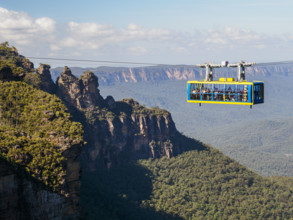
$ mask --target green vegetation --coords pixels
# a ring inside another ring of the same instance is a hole
[[[140,163],[152,171],[153,178],[153,192],[151,198],[142,202],[143,205],[149,206],[154,208],[158,211],[164,211],[170,214],[175,214],[187,219],[258,219],[290,219],[293,215],[293,208],[290,204],[293,202],[292,181],[290,188],[269,179],[261,177],[248,170],[234,161],[224,156],[219,152],[215,150],[210,151],[192,152],[184,153],[176,158],[155,160],[141,161]]]
[[[18,54],[17,48],[13,47],[9,47],[9,46],[8,42],[4,42],[6,43],[0,44],[0,72],[4,72],[5,71],[10,73],[10,77],[12,77],[15,79],[19,79],[25,76],[26,73],[34,71],[33,65],[29,60],[22,56]]]
[[[0,153],[3,158],[16,166],[24,169],[32,176],[41,181],[53,190],[60,190],[64,182],[65,168],[64,170],[65,159],[62,155],[62,147],[73,142],[77,143],[81,143],[83,139],[82,135],[83,131],[80,123],[70,121],[71,116],[67,111],[61,100],[55,96],[34,88],[25,82],[0,82]]]
[[[23,81],[30,85],[35,86],[33,87],[40,88],[41,86],[41,82],[40,75],[35,73],[29,72],[31,73],[26,73],[23,79]]]
[[[89,215],[90,219],[132,219],[290,219],[293,215],[293,193],[292,189],[293,183],[292,179],[279,177],[267,178],[259,176],[233,160],[225,156],[217,150],[208,148],[200,151],[195,150],[186,152],[170,159],[164,158],[152,160],[141,160],[137,162],[124,164],[110,170],[99,169],[97,173],[84,173],[82,189],[82,202]]]
[[[85,115],[87,119],[90,124],[94,124],[95,123],[97,119],[101,121],[103,120],[112,119],[116,116],[116,114],[107,108],[101,108],[97,106],[96,106],[92,109],[84,109]]]
[[[34,67],[32,62],[31,62],[23,56],[18,54],[18,52],[16,48],[12,46],[11,48],[7,42],[4,43],[0,44],[0,80],[5,81],[23,81],[37,88],[40,88],[41,82],[40,76],[34,72]]]
[[[117,102],[116,103],[117,107],[114,109],[110,109],[106,107],[102,107],[96,106],[90,109],[83,109],[83,111],[88,123],[92,124],[96,123],[97,120],[102,121],[108,120],[108,119],[112,120],[116,117],[124,118],[129,117],[133,114],[136,115],[151,116],[149,117],[156,116],[168,115],[171,114],[167,111],[158,107],[154,107],[148,108],[143,105],[141,105],[137,102],[132,99],[122,99],[121,101]]]
[[[139,115],[147,115],[151,116],[156,115],[156,116],[163,115],[167,115],[170,113],[167,110],[163,109],[161,109],[157,106],[149,108],[148,108],[144,105],[140,105],[138,102],[133,100],[134,99],[128,98],[130,99],[123,99],[120,101],[128,104],[131,105],[132,109],[132,112]]]

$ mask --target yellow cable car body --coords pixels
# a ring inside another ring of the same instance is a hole
[[[187,102],[194,103],[199,103],[201,106],[201,103],[214,104],[219,104],[242,105],[250,105],[259,104],[264,102],[264,82],[260,81],[247,82],[246,80],[240,82],[235,80],[234,78],[221,78],[217,81],[187,81]]]

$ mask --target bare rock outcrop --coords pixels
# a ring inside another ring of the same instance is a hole
[[[104,104],[104,99],[100,96],[98,88],[98,80],[96,76],[91,72],[85,72],[83,76],[80,78],[75,77],[71,72],[71,71],[68,67],[64,67],[64,69],[60,76],[57,80],[57,94],[65,103],[69,107],[77,107],[78,109],[82,109]]]
[[[45,64],[41,64],[37,70],[36,72],[40,77],[41,82],[40,85],[40,89],[51,94],[55,94],[56,92],[56,85],[53,81],[51,77],[50,70],[50,65]]]

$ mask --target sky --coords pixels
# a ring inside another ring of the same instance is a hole
[[[52,0],[48,1],[40,0],[0,0],[0,42],[8,41],[11,46],[15,46],[22,55],[29,57],[44,57],[68,59],[99,60],[169,64],[186,64],[191,65],[208,62],[219,63],[224,60],[235,62],[242,60],[250,62],[267,62],[292,60],[293,48],[293,0],[248,0],[244,1],[236,0],[152,0],[145,1],[133,0],[110,0],[106,1],[98,0]],[[75,62],[32,59],[36,67],[40,63],[49,63],[52,67],[65,65],[74,66],[87,66],[110,65],[105,63]],[[118,66],[122,64],[110,64]]]

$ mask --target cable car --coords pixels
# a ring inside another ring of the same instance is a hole
[[[206,67],[206,79],[203,81],[187,81],[187,102],[197,103],[201,106],[202,103],[215,104],[221,104],[244,105],[249,105],[252,109],[252,105],[264,103],[264,81],[259,81],[247,82],[245,79],[245,74],[244,67],[253,64],[249,64],[242,62],[236,64],[232,64],[228,65],[226,61],[224,66],[220,65],[211,64],[197,65],[201,67]],[[238,66],[238,82],[233,78],[221,78],[217,81],[214,81],[212,75],[212,68],[224,67],[225,66],[232,67]]]

